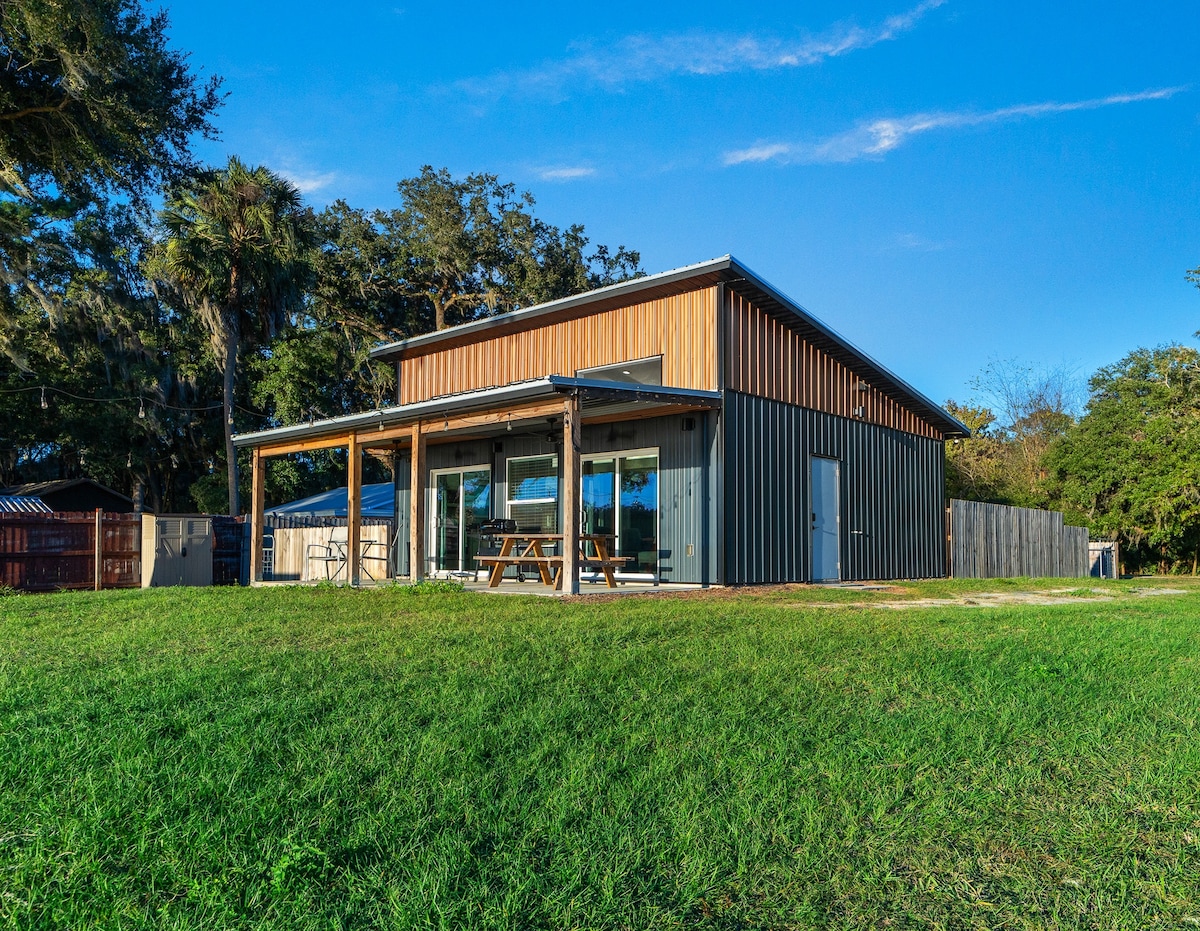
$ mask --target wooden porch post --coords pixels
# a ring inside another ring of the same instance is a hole
[[[362,451],[357,434],[352,432],[349,436],[348,443],[347,496],[347,519],[348,523],[347,544],[347,577],[350,585],[358,587],[361,580],[361,499],[362,473]]]
[[[570,594],[578,594],[580,589],[579,573],[580,531],[580,513],[579,500],[581,477],[581,437],[580,406],[578,394],[571,394],[564,403],[563,450],[563,592]]]
[[[94,515],[95,535],[94,558],[94,589],[99,592],[103,586],[103,512],[101,508],[97,508]]]
[[[265,498],[265,462],[260,448],[255,447],[252,452],[252,479],[250,525],[250,583],[263,582],[263,554]]]
[[[410,577],[413,582],[421,581],[424,577],[425,561],[425,470],[426,437],[421,428],[421,424],[417,421],[412,428],[410,495]]]

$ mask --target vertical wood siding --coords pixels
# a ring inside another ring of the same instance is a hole
[[[400,403],[409,404],[444,395],[513,383],[554,374],[574,377],[577,370],[662,355],[664,385],[711,390],[717,388],[716,335],[716,287],[712,287],[625,307],[577,317],[537,326],[520,332],[490,337],[483,335],[478,341],[403,359],[399,364]]]
[[[863,407],[863,422],[939,440],[943,436],[934,426],[871,384],[869,375],[862,377],[869,387],[866,391],[859,391],[860,376],[812,345],[799,333],[733,291],[728,291],[725,324],[727,328],[725,385],[728,389],[848,418],[854,417],[856,408]]]
[[[843,580],[944,577],[946,558],[944,511],[944,449],[941,441],[728,390],[724,410],[725,581],[730,584],[811,581],[809,470],[812,455],[834,458],[840,462],[840,558]]]

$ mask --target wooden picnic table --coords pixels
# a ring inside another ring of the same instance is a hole
[[[563,588],[563,554],[546,555],[543,545],[553,543],[562,544],[564,534],[544,533],[513,533],[493,535],[502,542],[497,555],[476,557],[478,564],[490,566],[489,587],[499,587],[504,572],[509,566],[536,565],[543,584],[559,589]],[[610,553],[610,541],[615,541],[615,536],[608,534],[579,534],[580,549],[579,564],[596,567],[603,573],[608,587],[616,588],[614,569],[623,567],[628,557],[613,557]],[[586,543],[594,544],[595,555],[587,555]]]

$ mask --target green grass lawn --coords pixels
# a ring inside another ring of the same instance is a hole
[[[0,598],[0,924],[15,928],[1180,928],[1200,924],[1200,587],[1172,579],[1079,586],[1065,581],[914,584],[889,593],[793,588],[746,594],[580,600],[312,588],[168,590]],[[888,608],[880,603],[1059,588],[1070,604]],[[1153,585],[1187,589],[1183,595],[1144,596]]]

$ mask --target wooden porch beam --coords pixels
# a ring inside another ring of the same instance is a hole
[[[347,576],[350,584],[357,588],[361,583],[361,553],[362,451],[359,445],[357,434],[351,433],[348,440],[347,495],[347,518],[348,522],[347,547]]]
[[[447,441],[456,441],[464,438],[451,435],[456,431],[488,428],[542,418],[557,418],[563,411],[563,401],[560,397],[522,405],[510,405],[490,410],[418,421],[421,431],[435,441],[438,433],[448,433]],[[335,448],[347,445],[351,432],[356,433],[360,448],[393,447],[399,442],[411,440],[416,423],[408,422],[386,426],[383,430],[368,426],[352,431],[314,438],[268,443],[254,448],[266,457]],[[704,406],[666,404],[641,411],[635,410],[580,418],[582,424],[595,424],[702,411]]]
[[[413,582],[420,582],[424,576],[425,544],[425,481],[426,439],[419,421],[410,427],[412,436],[410,490],[410,577]]]
[[[580,402],[577,394],[570,394],[562,404],[563,428],[563,592],[570,594],[579,594],[580,511],[579,502],[581,479],[581,458],[582,432],[580,420]]]
[[[252,582],[263,582],[263,557],[265,506],[265,475],[266,465],[265,458],[260,449],[256,448],[252,451],[252,477],[250,527],[250,578]]]

